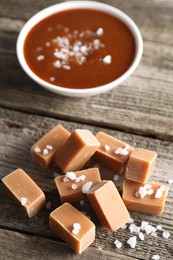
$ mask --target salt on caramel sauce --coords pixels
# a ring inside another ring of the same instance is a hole
[[[87,9],[75,9],[56,13],[44,19],[34,26],[28,34],[24,44],[24,55],[27,63],[31,70],[40,78],[52,84],[66,88],[79,89],[84,89],[96,87],[109,83],[120,77],[129,68],[133,61],[136,47],[134,38],[129,28],[120,20],[109,14],[100,11]]]

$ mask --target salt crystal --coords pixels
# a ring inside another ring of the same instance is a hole
[[[156,237],[157,237],[157,233],[156,232],[152,232],[151,235],[151,236]]]
[[[164,232],[163,230],[162,236],[167,239],[170,237],[170,233],[169,232],[165,230]]]
[[[141,198],[144,198],[147,194],[147,190],[143,187],[141,186],[139,189],[139,194]]]
[[[52,150],[53,148],[54,147],[50,145],[46,145],[46,147],[48,150]]]
[[[41,150],[37,145],[34,149],[35,152],[37,153],[41,152]]]
[[[129,144],[125,144],[125,147],[128,151],[130,149],[130,145]]]
[[[74,223],[73,226],[74,229],[76,229],[80,230],[81,229],[81,225],[78,223]]]
[[[145,228],[150,224],[146,221],[142,221],[141,224],[141,229],[144,230],[145,230]]]
[[[160,256],[158,255],[154,255],[150,258],[154,260],[159,260],[160,258]]]
[[[135,248],[137,241],[137,237],[135,236],[133,237],[132,237],[127,240],[127,244],[129,244],[131,248]]]
[[[117,248],[121,248],[122,247],[122,243],[118,240],[115,240],[114,243],[116,247]]]
[[[145,227],[145,231],[148,235],[154,232],[156,232],[157,229],[151,225],[148,225]]]
[[[55,77],[51,76],[53,77],[50,77],[50,81],[52,82],[55,81]]]
[[[44,60],[46,58],[42,55],[38,55],[37,58],[38,61]]]
[[[142,240],[144,240],[144,234],[141,232],[139,232],[139,238]]]
[[[61,68],[61,62],[58,60],[53,63],[53,64],[55,68]]]
[[[99,49],[100,45],[100,40],[99,39],[95,39],[93,42],[94,47],[95,49]]]
[[[65,176],[70,179],[73,180],[77,179],[76,178],[76,174],[73,172],[66,172],[66,175]]]
[[[106,144],[105,146],[105,150],[108,151],[110,150],[110,146]]]
[[[152,195],[154,191],[153,189],[149,189],[147,192],[147,195]]]
[[[75,236],[76,235],[79,233],[79,229],[73,229],[72,232]]]
[[[24,205],[27,203],[28,199],[23,197],[21,199],[21,204]]]
[[[114,175],[113,180],[116,181],[119,179],[119,175]]]
[[[168,184],[173,184],[173,179],[169,179],[168,182]]]
[[[123,148],[121,152],[122,153],[120,154],[125,156],[129,154],[128,150],[125,148]]]
[[[68,65],[64,65],[63,68],[63,69],[67,70],[70,70],[72,68]]]
[[[63,180],[63,182],[67,182],[71,180],[70,179],[66,177],[64,177]]]
[[[152,187],[152,185],[150,184],[145,184],[144,187],[146,189],[151,189]]]
[[[44,148],[46,149],[43,149],[43,155],[47,155],[48,153],[48,149]]]
[[[158,188],[155,195],[155,198],[161,198],[163,193],[162,194],[162,190],[159,188]]]
[[[157,225],[156,228],[158,230],[162,230],[162,226],[161,225]]]
[[[78,188],[79,187],[75,184],[72,184],[71,186],[73,190],[74,188],[74,190]]]
[[[134,233],[139,233],[140,231],[140,227],[137,227],[133,222],[131,225],[130,223],[129,229],[131,233],[136,232]]]
[[[80,51],[84,53],[87,51],[87,47],[88,46],[84,45],[80,47]]]
[[[81,200],[80,203],[81,206],[85,205],[84,204],[84,200]]]
[[[46,209],[51,209],[51,202],[49,200],[46,204]]]
[[[78,52],[80,50],[79,46],[75,45],[73,47],[73,51],[76,52]]]
[[[102,250],[102,248],[100,247],[97,248],[100,250]]]
[[[166,189],[166,186],[165,185],[161,185],[160,188],[160,189],[163,193]]]
[[[86,175],[82,175],[78,177],[81,179],[79,180],[84,181],[86,177]]]
[[[129,224],[134,223],[134,219],[130,218],[127,222]]]
[[[117,154],[121,154],[122,148],[121,147],[117,149],[116,149],[114,153]]]
[[[101,27],[97,29],[96,33],[98,36],[102,36],[104,32],[103,27],[102,29]]]
[[[90,182],[86,182],[82,187],[82,192],[85,193],[89,191],[93,183],[91,180]]]
[[[127,225],[126,224],[122,226],[121,229],[123,229],[123,230],[127,228]]]
[[[111,55],[108,55],[103,58],[103,62],[106,64],[110,64],[112,59]]]

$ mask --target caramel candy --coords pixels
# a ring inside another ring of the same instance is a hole
[[[115,231],[125,224],[130,218],[130,216],[122,199],[117,189],[112,181],[108,181],[104,180],[99,183],[87,192],[87,196],[100,221],[101,225],[106,228],[106,229]]]
[[[80,254],[81,253],[94,241],[95,237],[95,227],[94,223],[85,216],[69,203],[64,203],[64,204],[56,209],[50,214],[49,221],[51,230],[63,240],[67,242],[67,243],[75,252]]]
[[[157,153],[153,151],[148,150],[141,148],[135,148],[133,152],[130,155],[130,157],[127,166],[125,177],[130,180],[142,183],[146,183],[151,175],[153,171],[157,155]]]
[[[128,209],[132,210],[149,214],[161,215],[163,212],[166,198],[168,191],[168,187],[165,185],[158,184],[154,183],[148,183],[144,185],[141,184],[136,182],[131,181],[126,179],[124,182],[123,187],[123,200],[125,204]]]
[[[21,169],[17,169],[8,175],[3,178],[2,181],[5,186],[11,194],[14,199],[20,204],[29,217],[32,217],[38,213],[44,206],[46,202],[44,193],[43,192],[31,178]]]
[[[88,130],[82,130],[76,129],[71,135],[60,150],[58,151],[57,152],[55,156],[55,160],[63,172],[74,171],[80,170],[83,166],[90,158],[95,152],[98,147],[99,147],[99,143],[93,134]]]
[[[64,143],[68,138],[70,135],[70,133],[64,128],[60,125],[58,125],[55,127],[46,134],[33,145],[31,149],[31,153],[33,160],[34,160],[43,167],[46,168],[48,168],[51,164],[53,162],[54,156],[56,152]]]
[[[121,174],[125,169],[127,161],[131,152],[135,149],[131,146],[113,137],[102,132],[98,132],[96,135],[97,140],[100,142],[100,146],[96,152],[93,156],[95,160],[101,163],[110,169],[114,170],[117,174]]]
[[[100,174],[98,168],[91,168],[85,170],[74,172],[67,172],[66,176],[59,176],[55,178],[55,183],[59,192],[60,196],[62,202],[72,202],[80,200],[86,198],[86,194],[85,193],[88,186],[90,188],[95,185],[99,182],[101,181],[100,176]]]

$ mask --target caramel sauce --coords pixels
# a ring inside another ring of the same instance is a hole
[[[133,61],[135,54],[135,40],[130,30],[123,22],[111,15],[100,11],[85,9],[75,9],[56,13],[44,19],[34,26],[28,34],[24,44],[24,55],[27,63],[31,70],[40,78],[54,85],[60,86],[65,88],[82,89],[97,87],[111,82],[120,77],[129,67]]]

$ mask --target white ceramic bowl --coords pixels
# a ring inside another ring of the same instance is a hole
[[[57,94],[63,95],[65,96],[82,97],[96,95],[105,92],[114,88],[120,84],[132,74],[137,67],[140,61],[142,55],[143,49],[143,43],[142,39],[141,34],[138,28],[131,18],[130,18],[124,13],[118,9],[103,3],[88,1],[71,1],[68,2],[56,4],[44,9],[36,14],[26,22],[21,31],[18,37],[17,44],[17,56],[21,66],[28,75],[31,78],[40,85],[46,89]],[[128,26],[132,33],[134,37],[136,46],[136,51],[135,56],[133,62],[127,71],[121,76],[117,79],[107,84],[97,87],[86,89],[77,89],[65,88],[51,84],[45,81],[40,78],[31,70],[26,61],[24,55],[24,44],[26,37],[31,29],[39,22],[43,19],[55,13],[71,9],[78,9],[84,8],[98,10],[105,12],[114,16],[118,18],[122,21]]]

